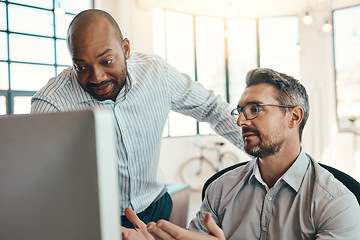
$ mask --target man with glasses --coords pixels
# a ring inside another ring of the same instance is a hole
[[[157,239],[244,239],[248,240],[255,239],[342,239],[351,240],[360,239],[360,207],[354,195],[328,171],[323,168],[305,152],[301,144],[303,130],[309,115],[309,104],[307,92],[299,81],[287,75],[270,69],[258,68],[248,72],[246,79],[246,88],[239,101],[237,108],[233,110],[232,114],[238,116],[237,123],[242,130],[242,136],[245,151],[256,158],[246,164],[226,173],[210,184],[206,191],[205,197],[200,210],[190,224],[189,231],[165,221],[143,225],[127,209],[127,216],[138,226],[143,229],[147,227],[149,233]],[[125,239],[129,239],[138,232],[124,230]]]

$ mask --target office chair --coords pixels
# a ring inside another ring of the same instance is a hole
[[[360,183],[349,175],[339,170],[321,163],[319,163],[320,166],[324,168],[328,171],[333,174],[333,176],[345,185],[356,197],[359,204],[360,206]],[[206,189],[211,183],[222,175],[231,170],[244,165],[248,163],[248,161],[246,161],[231,166],[220,171],[216,173],[207,180],[204,185],[202,191],[202,201],[204,198]],[[311,158],[309,155],[308,156]]]

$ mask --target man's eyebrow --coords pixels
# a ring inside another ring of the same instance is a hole
[[[97,58],[101,57],[107,53],[108,52],[112,50],[110,49],[106,49],[106,50],[98,55],[97,54]]]
[[[73,62],[84,62],[84,60],[83,59],[73,58],[73,60],[72,58]]]
[[[237,108],[239,108],[249,104],[262,104],[262,102],[260,101],[251,101],[249,102],[248,102],[244,105],[243,106],[237,105]]]
[[[101,57],[110,51],[112,50],[110,49],[106,49],[105,51],[97,55],[97,58],[100,58]],[[84,60],[82,59],[76,58],[71,59],[74,61],[72,62],[84,62]]]

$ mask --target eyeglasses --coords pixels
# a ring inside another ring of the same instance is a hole
[[[246,106],[236,108],[231,111],[231,115],[235,116],[239,116],[241,113],[242,112],[247,120],[251,120],[255,119],[258,115],[259,111],[261,111],[262,110],[258,107],[261,106],[274,106],[284,108],[293,108],[296,106],[284,105],[269,104],[253,103],[249,103],[245,105]]]

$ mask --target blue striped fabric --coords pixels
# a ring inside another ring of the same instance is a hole
[[[46,86],[36,93],[32,99],[31,113],[79,110],[93,108],[108,108],[113,110],[116,121],[117,148],[119,171],[119,185],[121,200],[120,206],[122,214],[126,207],[132,207],[136,212],[140,212],[148,207],[163,189],[165,181],[158,169],[158,164],[163,130],[169,111],[172,110],[195,118],[199,121],[209,122],[215,131],[236,145],[241,137],[240,128],[235,124],[236,120],[230,114],[231,109],[229,105],[211,91],[206,90],[201,84],[193,81],[187,76],[178,72],[177,70],[155,55],[147,55],[134,52],[127,61],[128,75],[126,84],[119,94],[115,102],[111,100],[98,101],[85,92],[78,82],[74,71],[70,68],[66,69],[57,76],[49,80]]]

